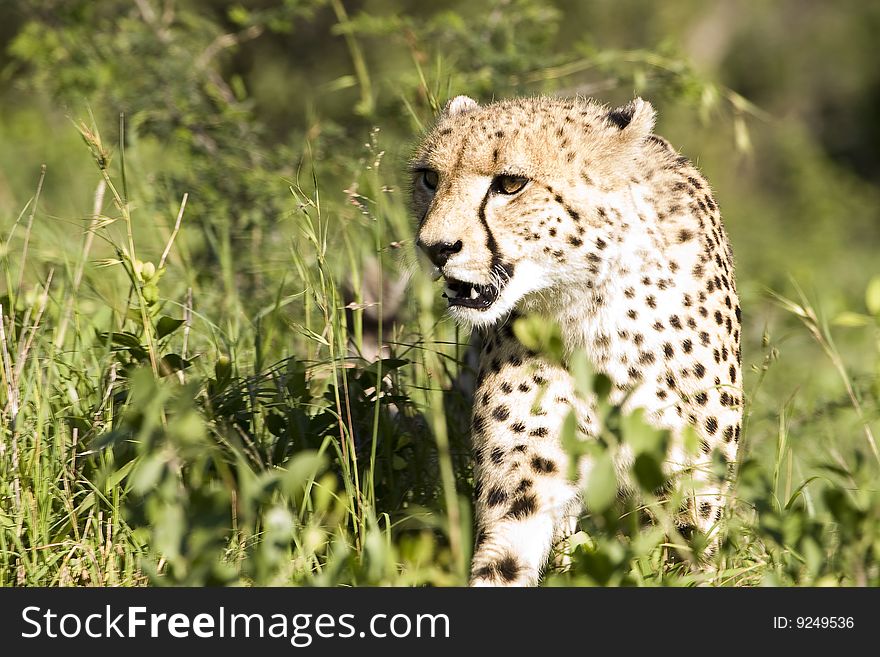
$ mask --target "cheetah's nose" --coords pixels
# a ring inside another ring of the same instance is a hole
[[[446,242],[440,242],[428,245],[420,240],[417,243],[420,248],[425,251],[432,263],[439,268],[444,266],[451,256],[461,251],[463,247],[463,243],[460,239],[454,243]]]

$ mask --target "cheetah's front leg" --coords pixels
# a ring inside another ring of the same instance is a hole
[[[488,336],[482,356],[472,424],[476,474],[475,499],[477,534],[471,573],[471,585],[535,585],[548,558],[554,537],[564,532],[572,516],[581,510],[579,487],[567,478],[569,458],[560,445],[558,437],[562,422],[575,400],[570,377],[567,372],[528,352],[509,332],[502,329],[495,336]]]

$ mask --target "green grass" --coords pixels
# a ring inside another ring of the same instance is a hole
[[[408,224],[399,194],[384,202],[378,152],[368,145],[362,181],[378,195],[357,195],[363,212],[340,241],[328,222],[316,184],[309,193],[294,183],[288,189],[290,212],[284,223],[292,239],[270,256],[288,264],[257,310],[243,304],[240,273],[227,245],[220,248],[219,278],[200,281],[175,250],[176,226],[186,221],[184,198],[173,224],[157,225],[150,250],[134,243],[139,211],[129,195],[122,151],[109,169],[110,154],[96,131],[80,126],[100,174],[93,211],[79,251],[71,248],[60,265],[40,261],[34,221],[37,193],[3,242],[21,246],[3,257],[5,277],[2,390],[5,405],[0,553],[3,584],[133,584],[147,581],[199,583],[241,580],[259,583],[450,583],[464,581],[468,535],[455,486],[462,477],[463,439],[445,436],[444,395],[438,383],[454,376],[455,328],[438,323],[430,308],[419,316],[423,331],[416,341],[413,326],[376,339],[393,343],[388,357],[372,363],[362,359],[364,305],[356,275],[352,300],[343,299],[340,265],[358,273],[367,259],[380,259]],[[34,270],[44,283],[30,289],[21,276]],[[434,297],[428,281],[421,280],[422,296]],[[436,441],[421,432],[430,421]],[[274,274],[270,257],[262,278]]]

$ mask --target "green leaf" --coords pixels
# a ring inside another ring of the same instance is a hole
[[[277,413],[271,411],[266,417],[265,421],[267,427],[272,434],[277,437],[283,437],[286,433],[288,424],[285,418]]]
[[[594,384],[594,374],[593,369],[585,353],[580,350],[573,354],[569,362],[569,369],[575,383],[575,389],[577,394],[582,397],[586,397]]]
[[[111,344],[128,349],[139,349],[143,350],[144,348],[137,336],[128,332],[113,332],[111,333],[103,332],[98,334],[101,341],[106,341],[109,337]]]
[[[0,528],[8,529],[14,527],[16,523],[12,518],[12,517],[0,510]]]
[[[167,354],[161,358],[159,365],[160,375],[165,376],[187,368],[191,366],[192,362],[176,354]]]
[[[658,461],[652,454],[646,453],[642,453],[637,456],[633,465],[633,472],[639,485],[647,492],[652,492],[658,490],[665,484],[666,480]]]
[[[127,351],[131,356],[140,361],[144,361],[148,359],[149,354],[136,335],[128,332],[98,332],[98,339],[106,343],[109,339],[111,349],[115,351]]]
[[[880,275],[876,275],[870,281],[866,289],[865,300],[868,311],[875,316],[880,317]]]
[[[752,144],[748,128],[744,118],[740,115],[736,115],[733,120],[734,134],[734,141],[737,152],[748,154],[752,149]]]
[[[682,430],[682,443],[687,454],[697,454],[700,447],[700,436],[692,425],[688,424]]]
[[[665,453],[668,435],[667,431],[658,429],[648,424],[644,418],[644,413],[642,409],[636,409],[621,419],[621,427],[624,440],[631,445],[636,454],[649,453],[662,457]]]
[[[578,435],[577,423],[578,425],[576,414],[571,410],[564,419],[560,432],[560,442],[563,448],[568,455],[569,466],[567,476],[570,481],[575,481],[578,477],[577,464],[581,456],[587,452],[591,446],[596,444],[582,439]]]
[[[317,476],[327,466],[327,460],[325,456],[309,449],[298,454],[285,463],[284,468],[286,472],[282,475],[281,484],[285,491],[291,495],[301,494],[303,487],[309,482],[314,480]]]
[[[830,488],[824,490],[822,496],[825,503],[834,518],[840,525],[841,531],[848,531],[853,533],[857,531],[861,514],[852,504],[846,492],[838,488]]]
[[[806,487],[808,485],[814,481],[822,478],[818,476],[811,476],[800,484],[791,495],[784,508],[786,511],[790,510],[801,495]]]
[[[606,374],[596,374],[593,381],[593,390],[598,400],[603,401],[607,399],[611,392],[613,385],[611,380]]]
[[[601,513],[610,507],[616,499],[618,487],[615,467],[610,453],[606,451],[596,458],[589,473],[584,498],[585,503],[589,510],[596,513]]]
[[[717,480],[722,481],[728,477],[729,469],[727,460],[724,454],[718,449],[712,451],[710,470]]]
[[[172,333],[176,330],[184,323],[184,319],[177,319],[166,316],[162,316],[159,320],[156,327],[156,334],[159,339],[163,338]]]
[[[134,471],[130,480],[133,491],[138,494],[143,494],[153,489],[157,485],[165,467],[165,459],[157,454],[150,454],[140,461]],[[136,462],[131,460],[127,466],[134,464]]]
[[[362,373],[365,374],[371,375],[374,380],[378,374],[379,363],[381,362],[381,369],[383,376],[394,370],[409,364],[410,360],[389,358],[374,362],[362,369]]]
[[[643,556],[647,555],[658,546],[666,541],[666,533],[662,527],[655,525],[651,525],[641,529],[639,533],[634,536],[632,545],[634,554],[638,556]]]
[[[155,504],[151,510],[150,516],[154,527],[153,540],[156,551],[164,556],[173,563],[179,559],[181,546],[187,525],[186,517],[181,504]]]
[[[235,5],[228,10],[228,17],[231,22],[239,26],[245,26],[252,19],[247,9],[240,5]]]
[[[182,445],[197,445],[201,448],[204,445],[199,445],[206,434],[206,429],[204,421],[201,415],[193,409],[190,409],[185,412],[179,414],[172,418],[168,425],[167,436]]]
[[[826,561],[825,554],[817,542],[812,537],[808,537],[803,540],[801,550],[809,572],[812,577],[816,577],[821,571],[822,567]]]
[[[230,359],[226,356],[220,356],[217,360],[214,367],[218,390],[224,389],[231,379],[232,369]]]
[[[289,394],[295,399],[304,400],[308,398],[309,389],[306,379],[306,369],[305,364],[292,357],[288,362],[286,370],[286,386]]]
[[[90,442],[88,450],[83,454],[91,454],[96,453],[110,446],[118,443],[122,441],[131,439],[132,435],[131,431],[126,429],[115,429],[98,435]]]
[[[322,85],[321,91],[325,93],[329,93],[346,89],[351,88],[357,85],[357,78],[351,75],[343,75],[328,82]]]
[[[154,283],[146,283],[141,289],[144,300],[147,305],[153,305],[159,300],[159,291],[158,286]]]
[[[555,323],[534,315],[516,319],[513,324],[513,331],[515,336],[527,349],[541,354],[557,362],[561,361],[564,352],[561,331]]]

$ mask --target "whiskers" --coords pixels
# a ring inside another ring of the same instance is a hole
[[[408,283],[416,273],[421,271],[427,272],[427,265],[420,261],[420,257],[416,249],[408,245],[410,248],[401,248],[396,251],[394,260],[401,278],[405,278]]]
[[[499,264],[494,264],[490,270],[490,281],[487,286],[493,288],[495,296],[500,295],[502,288],[512,279],[506,268]]]

